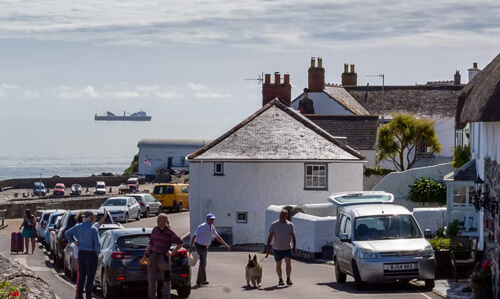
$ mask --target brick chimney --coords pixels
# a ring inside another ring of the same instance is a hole
[[[355,65],[353,64],[350,65],[350,72],[348,69],[349,65],[348,64],[344,64],[344,71],[341,76],[342,87],[343,86],[357,86],[357,74],[355,71]]]
[[[454,85],[461,85],[461,76],[458,70],[456,70],[456,72],[454,76]]]
[[[300,113],[305,114],[315,114],[314,106],[313,104],[313,100],[309,99],[308,96],[308,89],[306,88],[304,88],[303,98],[299,101],[299,109]]]
[[[291,101],[291,89],[290,78],[289,74],[285,74],[283,78],[283,82],[281,82],[281,76],[279,72],[274,73],[274,83],[271,83],[271,74],[265,74],[262,90],[263,97],[262,101],[262,105],[264,106],[275,98],[278,98],[284,102],[290,107]]]
[[[322,58],[318,58],[318,65],[316,66],[315,58],[313,56],[311,59],[311,65],[308,71],[308,88],[309,92],[321,92],[324,90],[325,84],[325,70],[322,66]]]

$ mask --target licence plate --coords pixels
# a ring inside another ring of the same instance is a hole
[[[410,263],[406,264],[388,264],[384,265],[384,270],[394,271],[403,270],[412,270],[417,268],[417,264],[413,263]]]

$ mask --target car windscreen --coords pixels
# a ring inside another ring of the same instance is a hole
[[[105,188],[105,185],[97,185],[96,188]]]
[[[127,200],[125,199],[108,199],[104,204],[103,202],[103,206],[125,206],[127,202]]]
[[[107,216],[104,222],[104,224],[112,224],[114,223],[112,219],[113,218],[108,215],[108,218]],[[99,222],[102,218],[105,215],[103,214],[96,214],[95,221],[95,222]]]
[[[399,239],[420,238],[423,236],[414,219],[411,215],[380,215],[378,216],[361,217],[356,219],[355,224],[355,240],[361,241],[391,239]]]
[[[123,249],[144,249],[147,247],[149,240],[150,235],[149,234],[147,235],[133,235],[120,237],[117,242],[117,244],[118,248]]]
[[[41,220],[47,221],[49,218],[51,214],[52,213],[46,213],[43,215],[43,219]]]
[[[75,224],[76,226],[77,221],[76,220],[76,215],[69,215],[67,229],[72,228]]]

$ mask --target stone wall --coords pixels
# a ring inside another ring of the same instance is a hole
[[[27,295],[22,292],[20,298],[39,299],[55,299],[56,297],[54,292],[50,285],[45,282],[32,271],[23,267],[22,265],[5,257],[0,254],[0,277],[2,280],[5,278],[14,285],[26,287],[29,291]]]
[[[11,202],[0,204],[0,210],[6,209],[6,218],[24,218],[25,210],[29,209],[33,212],[37,210],[37,208],[58,209],[66,209],[70,210],[85,209],[98,209],[101,205],[110,196],[90,196],[92,197],[72,198],[50,199],[41,199]]]
[[[495,298],[500,298],[500,260],[499,256],[500,252],[500,247],[499,243],[500,239],[500,225],[498,213],[494,216],[487,212],[484,212],[484,228],[490,235],[485,241],[485,258],[492,262],[493,284]],[[490,192],[490,197],[498,201],[500,196],[500,166],[497,161],[493,161],[489,158],[485,158],[485,184],[488,185]]]

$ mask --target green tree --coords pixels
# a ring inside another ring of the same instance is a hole
[[[418,153],[419,148],[427,147],[427,154],[440,153],[441,147],[434,128],[435,121],[424,119],[418,119],[412,114],[393,113],[391,122],[379,128],[377,146],[377,159],[391,161],[399,171],[403,171],[412,167],[422,157]]]
[[[130,167],[125,170],[124,174],[130,174],[137,173],[138,171],[138,159],[139,157],[137,153],[135,156],[134,154],[133,162],[132,160]]]

